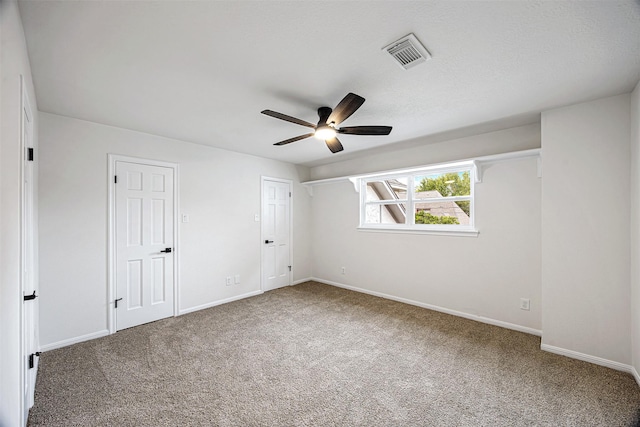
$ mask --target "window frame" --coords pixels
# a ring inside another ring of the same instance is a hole
[[[358,185],[360,195],[359,212],[359,224],[358,229],[362,231],[429,234],[477,236],[478,232],[475,227],[475,187],[477,168],[474,161],[467,161],[422,168],[402,170],[383,174],[360,177]],[[415,179],[431,175],[438,175],[448,173],[469,172],[470,186],[470,196],[456,196],[422,199],[415,199]],[[415,203],[443,202],[469,201],[469,225],[438,224],[415,224]],[[377,182],[403,178],[407,179],[407,187],[406,198],[399,199],[367,201],[367,187],[370,182]],[[381,206],[390,204],[404,205],[407,213],[403,224],[366,223],[367,206]]]

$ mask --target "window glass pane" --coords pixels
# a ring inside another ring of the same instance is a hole
[[[453,172],[437,174],[420,175],[414,177],[414,199],[420,199],[435,198],[455,196],[469,196],[471,187],[470,178],[470,172],[468,171]]]
[[[465,203],[468,210],[469,201],[459,202],[450,201],[432,202],[425,202],[417,201],[415,204],[415,225],[426,224],[464,225],[470,225],[470,217],[460,205]]]
[[[406,224],[406,208],[405,204],[367,204],[365,208],[365,223],[372,224]]]
[[[407,186],[408,178],[400,178],[398,179],[393,179],[374,181],[368,182],[366,188],[366,200],[369,201],[388,200],[407,199]]]
[[[445,168],[408,172],[403,176],[401,171],[393,178],[382,176],[365,181],[360,205],[362,222],[360,226],[387,229],[411,229],[425,231],[437,229],[441,231],[460,226],[461,231],[470,230],[474,221],[471,217],[471,209],[473,201],[471,176],[472,169],[456,170],[460,165],[451,165],[453,172],[442,172]],[[406,211],[410,205],[413,211]],[[445,200],[453,198],[458,200]]]

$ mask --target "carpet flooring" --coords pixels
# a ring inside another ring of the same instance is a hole
[[[235,302],[121,331],[106,337],[43,353],[37,380],[35,404],[30,414],[29,426],[474,426],[634,426],[640,405],[640,390],[632,375],[541,351],[538,337],[313,282],[308,282]]]

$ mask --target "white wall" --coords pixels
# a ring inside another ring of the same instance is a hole
[[[298,184],[308,178],[308,169],[280,162],[54,115],[41,113],[40,263],[41,267],[41,344],[50,348],[71,339],[103,333],[107,330],[107,157],[110,153],[179,163],[180,213],[190,214],[190,223],[179,223],[180,310],[184,311],[260,290],[260,223],[254,221],[254,214],[260,214],[260,175],[294,180],[294,280],[307,277],[311,274],[308,232],[310,217],[308,192]],[[226,287],[225,277],[240,274],[242,283]]]
[[[394,169],[425,165],[502,153],[508,151],[517,151],[535,148],[540,148],[540,124],[536,123],[492,132],[481,133],[469,137],[455,138],[443,141],[436,139],[437,142],[432,142],[432,138],[428,137],[423,138],[424,143],[414,147],[374,154],[362,155],[354,159],[346,160],[311,168],[310,177],[314,180]]]
[[[548,111],[542,114],[543,183],[542,190],[542,304],[543,348],[554,351],[572,352],[574,356],[587,355],[620,364],[630,364],[630,226],[630,122],[629,118],[630,96],[626,94]]]
[[[476,225],[479,231],[478,237],[468,237],[366,232],[357,230],[359,215],[359,198],[350,181],[315,186],[312,200],[313,220],[313,275],[318,279],[445,309],[473,318],[533,332],[541,330],[540,259],[540,180],[537,176],[537,161],[529,158],[490,165],[485,172],[483,182],[476,185]],[[361,172],[365,164],[369,170],[418,165],[470,157],[477,153],[488,154],[539,147],[539,126],[527,126],[434,144],[395,154],[393,160],[364,158],[361,163],[340,164],[340,173]],[[519,309],[520,298],[530,298],[532,310],[524,311]],[[318,177],[325,171],[312,170]],[[340,274],[344,265],[347,274]]]
[[[1,126],[0,141],[0,330],[0,426],[20,426],[21,409],[20,404],[20,349],[21,307],[23,303],[20,288],[20,185],[21,179],[20,124],[21,110],[20,75],[24,76],[34,115],[34,143],[37,148],[37,108],[22,25],[16,1],[1,1],[0,6],[0,82],[0,122]],[[34,208],[37,216],[37,204]]]
[[[640,372],[640,81],[631,95],[631,112],[630,116],[631,124],[631,199],[631,231],[630,235],[631,241],[631,314],[632,318],[631,329],[632,359],[632,365],[635,370],[636,379],[640,384],[640,377],[637,372]]]

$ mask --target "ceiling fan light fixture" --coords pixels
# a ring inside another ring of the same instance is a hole
[[[389,135],[392,129],[392,126],[355,126],[343,127],[336,129],[337,126],[348,118],[364,103],[365,99],[353,93],[348,93],[338,104],[334,110],[325,106],[318,108],[318,112],[319,120],[317,126],[300,119],[270,110],[263,110],[261,113],[275,118],[307,127],[313,128],[314,132],[287,139],[273,144],[276,146],[283,146],[312,136],[325,142],[327,146],[332,153],[337,153],[343,151],[343,146],[337,137],[337,133],[353,135]]]
[[[321,140],[326,140],[334,138],[336,135],[336,131],[334,128],[329,125],[318,126],[314,134],[314,137]]]

